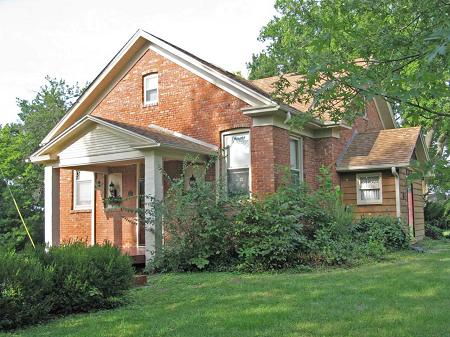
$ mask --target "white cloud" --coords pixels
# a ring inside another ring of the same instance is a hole
[[[246,72],[245,63],[249,61],[252,53],[260,50],[263,46],[256,40],[260,29],[275,13],[273,8],[274,0],[229,0],[225,1],[207,0],[174,1],[134,0],[123,1],[93,0],[64,1],[60,0],[0,0],[0,123],[14,121],[19,111],[15,101],[16,97],[31,99],[42,84],[46,75],[64,79],[69,83],[91,81],[137,29],[142,28],[228,70]]]

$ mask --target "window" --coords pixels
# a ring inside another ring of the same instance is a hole
[[[146,75],[144,78],[144,105],[153,105],[158,103],[158,74],[156,73],[154,74]]]
[[[356,174],[357,186],[357,204],[382,204],[382,180],[381,173],[371,173],[369,174]]]
[[[290,141],[290,166],[293,183],[298,183],[303,180],[303,167],[302,148],[302,144],[301,139],[291,138]]]
[[[84,171],[74,171],[74,209],[90,209],[92,204],[92,200],[93,174],[92,172]]]
[[[228,193],[232,195],[241,194],[249,194],[249,178],[250,156],[250,138],[248,132],[242,132],[240,133],[236,133],[224,135],[223,139],[224,147],[226,150],[226,176]]]

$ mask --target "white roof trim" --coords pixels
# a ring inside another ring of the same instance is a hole
[[[156,130],[163,133],[166,133],[172,136],[187,140],[200,145],[211,148],[212,150],[217,151],[219,148],[216,146],[206,142],[197,139],[183,134],[179,132],[173,131],[169,129],[159,126],[155,124],[150,124],[148,127]]]
[[[239,98],[251,105],[258,105],[275,104],[272,100],[244,85],[193,58],[185,53],[173,47],[156,37],[140,29],[139,29],[121,49],[101,72],[88,88],[69,110],[68,112],[47,135],[42,141],[42,145],[50,142],[50,141],[61,128],[68,119],[77,112],[80,106],[93,92],[96,87],[102,82],[124,56],[141,37],[151,43],[149,48],[164,56],[222,89]]]
[[[336,171],[340,172],[353,171],[364,171],[368,170],[385,169],[389,169],[393,167],[406,167],[410,166],[410,162],[407,163],[393,164],[373,165],[349,166],[336,167]]]

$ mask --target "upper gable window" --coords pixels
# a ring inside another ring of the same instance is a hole
[[[155,74],[151,74],[144,76],[143,83],[144,81],[144,105],[154,105],[158,103],[158,73],[153,73]]]

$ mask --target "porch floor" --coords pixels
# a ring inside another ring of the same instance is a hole
[[[132,258],[133,264],[144,264],[145,262],[145,247],[141,246],[137,247],[122,247],[121,249],[122,253],[129,255]]]

